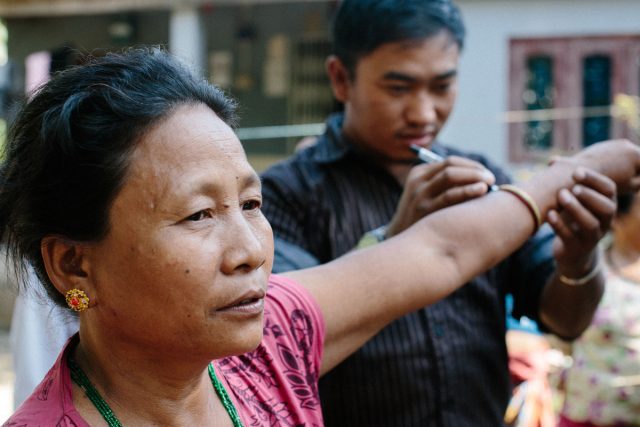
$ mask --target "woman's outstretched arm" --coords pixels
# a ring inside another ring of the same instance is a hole
[[[475,276],[490,268],[516,250],[536,229],[534,217],[527,204],[514,194],[506,191],[498,191],[481,198],[448,208],[428,216],[400,234],[379,245],[351,253],[324,265],[287,274],[307,287],[317,300],[325,316],[327,327],[322,373],[327,372],[394,319],[442,299]],[[519,187],[531,197],[543,219],[548,211],[557,207],[557,192],[564,188],[569,188],[576,182],[590,188],[602,177],[599,173],[612,179],[622,190],[639,187],[640,150],[627,141],[613,141],[596,145],[570,158],[558,161],[528,182]],[[580,199],[584,209],[597,210],[599,198],[591,198],[587,191]]]

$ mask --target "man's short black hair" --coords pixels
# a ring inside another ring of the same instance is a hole
[[[341,60],[353,78],[357,61],[362,57],[372,52],[382,44],[407,40],[419,40],[434,36],[443,31],[447,32],[462,50],[465,34],[465,29],[460,10],[451,0],[344,0],[336,12],[332,24],[333,53]]]

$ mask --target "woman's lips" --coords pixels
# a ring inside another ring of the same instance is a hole
[[[250,314],[259,314],[263,312],[264,306],[264,295],[257,295],[244,298],[226,306],[218,309],[217,312],[233,313]]]
[[[254,299],[245,300],[236,305],[227,308],[226,311],[236,311],[246,313],[258,313],[263,311],[264,303],[264,298]]]

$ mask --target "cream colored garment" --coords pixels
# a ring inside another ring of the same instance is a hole
[[[563,415],[575,421],[587,421],[600,425],[616,425],[621,422],[627,425],[640,425],[640,284],[625,279],[608,270],[605,274],[606,280],[606,289],[591,325],[580,338],[573,343],[573,366],[569,369],[566,381],[566,397]]]

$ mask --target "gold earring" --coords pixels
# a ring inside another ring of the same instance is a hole
[[[65,297],[68,307],[74,311],[81,312],[87,309],[89,304],[89,298],[85,292],[81,290],[75,288],[66,292]]]

